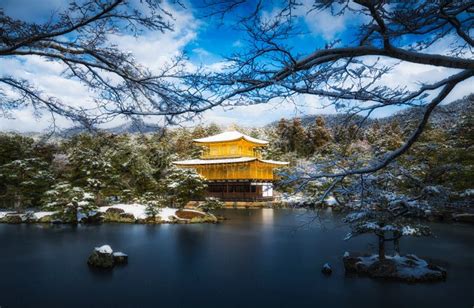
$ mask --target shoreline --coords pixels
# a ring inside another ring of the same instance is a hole
[[[29,223],[34,224],[72,224],[83,223],[87,224],[110,223],[147,224],[178,224],[201,223],[217,223],[227,218],[197,210],[193,204],[186,205],[183,209],[171,208],[161,208],[160,213],[154,217],[150,217],[145,214],[144,206],[140,204],[117,204],[115,205],[103,206],[89,215],[81,215],[83,217],[77,221],[63,221],[57,214],[57,212],[35,211],[30,209],[24,211],[20,211],[8,209],[0,209],[0,223],[13,224]],[[433,222],[450,223],[457,222],[470,224],[474,224],[474,213],[468,212],[469,209],[462,210],[455,212],[445,209],[412,218],[428,222]],[[268,209],[291,210],[313,210],[306,207],[292,206],[284,202],[275,202],[271,205],[266,202],[254,204],[250,202],[227,202],[222,209],[229,210],[257,210]],[[326,206],[315,208],[314,210],[340,214],[347,213],[348,210],[340,206]],[[185,211],[187,217],[180,217],[175,214],[179,211]],[[196,213],[190,216],[189,213]]]

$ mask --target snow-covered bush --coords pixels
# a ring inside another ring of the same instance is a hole
[[[40,201],[41,195],[46,191],[53,181],[54,177],[49,168],[48,164],[44,161],[38,158],[29,158],[25,159],[18,159],[2,165],[0,165],[0,202],[2,198],[8,206],[13,205],[15,208],[37,206]]]
[[[161,190],[163,195],[169,202],[169,206],[180,208],[184,207],[189,201],[201,199],[207,186],[205,183],[205,179],[193,169],[187,168],[170,167],[167,171],[165,178],[161,182]]]
[[[223,203],[220,199],[213,197],[207,197],[203,202],[199,204],[199,208],[203,210],[204,212],[208,212],[214,210],[219,209],[224,207],[224,201]]]
[[[94,201],[95,200],[94,195],[86,191],[82,188],[73,186],[67,182],[61,182],[54,185],[51,190],[45,192],[43,199],[43,208],[48,211],[57,211],[57,215],[65,222],[79,222],[84,218],[94,214],[97,207]]]
[[[156,193],[150,192],[146,192],[139,200],[140,203],[145,205],[145,212],[147,216],[147,217],[156,218],[160,211],[160,208],[166,207],[168,204],[168,200],[163,196]]]

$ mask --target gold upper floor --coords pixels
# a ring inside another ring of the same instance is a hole
[[[260,149],[261,149],[261,146],[256,146],[244,140],[237,140],[239,141],[224,142],[205,144],[200,144],[203,148],[201,158],[204,159],[234,158],[237,157],[253,157],[260,158],[262,157]]]

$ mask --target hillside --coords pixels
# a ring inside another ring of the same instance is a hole
[[[448,128],[454,124],[459,118],[474,113],[474,93],[461,99],[457,100],[445,105],[438,106],[433,112],[431,116],[430,122],[433,126],[443,128]],[[333,129],[338,125],[344,124],[350,126],[351,124],[355,124],[363,120],[363,117],[357,115],[350,118],[345,114],[313,114],[300,117],[302,125],[306,127],[314,123],[317,117],[322,117],[325,121],[326,125],[329,129]],[[422,115],[422,108],[411,107],[386,117],[374,119],[372,118],[366,119],[363,126],[369,126],[376,121],[382,124],[385,124],[394,121],[398,121],[401,123],[405,123],[418,120]],[[278,120],[269,125],[270,127],[278,125]]]

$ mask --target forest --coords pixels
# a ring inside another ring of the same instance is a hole
[[[376,119],[338,115],[324,115],[280,120],[264,127],[231,127],[255,137],[268,140],[270,145],[263,153],[264,158],[290,161],[289,167],[279,171],[280,180],[275,184],[283,205],[315,208],[330,205],[343,210],[358,208],[362,205],[385,204],[396,202],[410,205],[413,217],[444,216],[446,211],[462,212],[464,208],[472,206],[473,146],[473,95],[461,100],[439,107],[419,141],[403,156],[386,168],[368,176],[346,177],[336,185],[328,179],[312,179],[310,175],[316,170],[327,172],[363,167],[369,162],[399,147],[412,127],[410,120],[401,121],[403,113],[416,115],[416,109],[409,109],[386,118]],[[144,133],[110,132],[105,131],[77,132],[68,136],[29,136],[4,132],[0,136],[0,208],[23,210],[34,208],[56,210],[66,207],[71,199],[83,211],[119,202],[125,203],[138,202],[149,204],[153,207],[183,207],[188,201],[201,199],[205,187],[204,180],[192,170],[175,168],[171,162],[180,159],[199,158],[201,149],[192,144],[192,140],[222,132],[225,128],[212,124],[192,127],[167,127]]]

